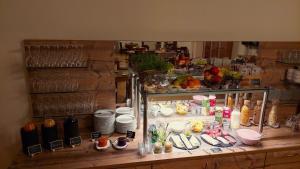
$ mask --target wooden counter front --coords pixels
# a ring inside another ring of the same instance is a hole
[[[163,154],[158,154],[156,155],[150,154],[145,157],[139,157],[137,150],[137,144],[142,141],[142,132],[138,130],[136,139],[132,142],[130,144],[126,150],[122,151],[115,150],[111,148],[102,152],[95,150],[93,143],[86,139],[81,146],[74,148],[67,148],[54,152],[44,152],[32,158],[28,157],[21,153],[19,154],[10,167],[10,169],[89,169],[110,168],[139,169],[185,169],[197,169],[201,168],[210,169],[216,168],[220,169],[225,168],[229,168],[233,169],[238,168],[280,168],[284,166],[284,168],[300,168],[300,133],[294,133],[288,128],[272,129],[266,127],[263,133],[263,138],[261,145],[253,147],[249,146],[243,146],[231,148],[223,148],[221,153],[212,154],[205,150],[200,149],[192,151],[192,155],[187,152]]]

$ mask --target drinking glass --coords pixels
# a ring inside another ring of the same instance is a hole
[[[139,141],[138,146],[138,151],[139,155],[143,157],[144,156],[146,155],[146,152],[144,143],[140,143]]]

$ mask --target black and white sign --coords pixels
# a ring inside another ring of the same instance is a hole
[[[95,131],[97,132],[91,132],[91,140],[94,141],[100,137],[101,137],[101,132]]]
[[[61,149],[65,148],[64,147],[63,140],[57,140],[53,141],[49,143],[50,145],[50,149],[53,151]]]
[[[251,85],[256,86],[260,86],[261,82],[260,79],[251,79]]]
[[[73,147],[81,144],[81,137],[80,136],[76,137],[70,138],[70,145]]]
[[[129,138],[134,139],[135,137],[135,132],[131,131],[127,131],[126,137]]]
[[[222,152],[222,149],[220,148],[211,148],[210,150],[214,153]]]
[[[27,147],[28,153],[29,156],[33,156],[42,152],[42,148],[41,144],[36,144],[38,145],[35,145]]]

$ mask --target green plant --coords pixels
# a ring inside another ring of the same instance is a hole
[[[157,54],[151,53],[142,53],[138,54],[135,54],[131,56],[131,60],[134,66],[137,70],[139,72],[141,72],[149,70],[155,70],[159,71],[166,72],[171,68],[172,68],[172,65],[159,57]]]

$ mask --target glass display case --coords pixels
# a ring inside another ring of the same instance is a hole
[[[149,142],[149,133],[153,125],[160,125],[157,123],[164,123],[165,127],[172,128],[173,132],[177,130],[185,131],[188,125],[192,132],[203,132],[203,125],[208,125],[219,121],[224,129],[226,128],[230,129],[234,122],[234,108],[239,112],[237,125],[243,124],[238,121],[244,119],[245,119],[249,122],[242,127],[257,126],[258,131],[262,134],[265,115],[265,110],[269,89],[261,87],[249,88],[223,89],[214,89],[206,88],[178,90],[175,91],[170,89],[163,91],[150,91],[144,88],[144,84],[137,74],[131,74],[132,90],[132,105],[134,108],[137,119],[137,124],[138,128],[143,127],[143,136],[144,142]],[[252,111],[257,101],[262,102],[259,115],[258,115]],[[181,124],[177,121],[186,121],[183,127],[179,127]],[[247,103],[247,112],[245,112],[244,103]],[[258,123],[254,123],[254,118],[257,118]],[[200,125],[196,124],[200,121],[202,121]],[[226,111],[230,113],[226,116]]]

